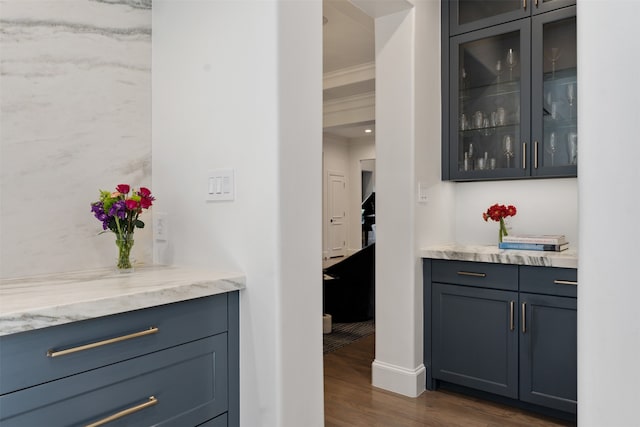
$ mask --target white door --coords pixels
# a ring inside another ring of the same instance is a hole
[[[347,223],[346,212],[347,199],[345,176],[340,172],[329,172],[328,181],[328,217],[329,222],[328,227],[329,253],[329,257],[346,256]]]

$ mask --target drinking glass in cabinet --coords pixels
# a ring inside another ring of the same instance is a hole
[[[543,99],[542,130],[543,142],[542,161],[542,167],[558,167],[576,165],[577,155],[577,113],[576,108],[577,86],[576,24],[576,17],[567,18],[546,23],[542,27],[542,45]]]
[[[573,109],[575,101],[575,85],[574,83],[570,83],[566,85],[567,99],[569,106],[569,118],[572,119],[573,117]]]
[[[567,136],[567,147],[569,159],[569,162],[572,166],[577,164],[577,132],[570,132]]]
[[[511,160],[514,156],[513,137],[510,135],[505,135],[503,139],[503,152],[506,162],[506,167],[509,168],[511,167]]]
[[[516,139],[520,137],[520,72],[521,68],[520,47],[520,31],[510,32],[462,43],[457,46],[457,67],[459,74],[457,93],[457,101],[454,105],[455,116],[459,118],[457,137],[457,151],[458,171],[478,171],[516,167],[512,164]],[[502,146],[505,135],[509,135],[510,147],[506,156]],[[477,154],[473,154],[472,146],[477,148]],[[493,168],[490,159],[494,159]]]
[[[518,61],[517,58],[516,52],[511,48],[510,47],[507,53],[506,62],[509,68],[510,77],[508,78],[513,81],[513,70],[517,64]]]
[[[555,154],[557,150],[557,141],[556,134],[555,132],[551,132],[548,139],[548,147],[547,151],[548,151],[551,157],[551,166],[555,166]]]

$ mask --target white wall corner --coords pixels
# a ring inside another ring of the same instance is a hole
[[[426,377],[426,369],[422,363],[414,369],[409,369],[377,360],[372,363],[372,385],[376,387],[407,396],[412,398],[417,397],[425,391]]]

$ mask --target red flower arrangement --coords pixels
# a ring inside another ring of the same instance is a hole
[[[499,232],[499,241],[502,242],[504,236],[508,235],[504,221],[504,218],[516,216],[517,211],[516,207],[512,205],[506,205],[494,204],[487,209],[487,211],[482,214],[484,220],[487,221],[490,219],[500,223]]]

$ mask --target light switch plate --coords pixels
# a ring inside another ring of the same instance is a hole
[[[206,201],[229,201],[235,199],[235,188],[234,169],[218,169],[208,171],[205,190],[206,190]]]
[[[424,183],[420,182],[418,184],[418,203],[420,203],[424,204],[428,203],[428,189]]]
[[[168,214],[163,212],[158,212],[153,214],[154,225],[153,229],[154,239],[157,241],[168,241],[169,237],[169,231]]]

